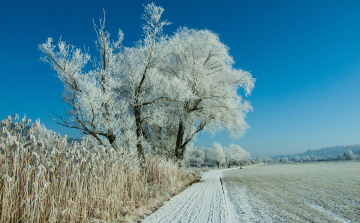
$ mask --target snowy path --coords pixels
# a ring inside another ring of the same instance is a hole
[[[200,182],[194,184],[178,195],[174,197],[166,203],[154,213],[146,217],[143,222],[147,223],[164,222],[218,222],[224,223],[229,222],[234,218],[235,213],[234,213],[232,204],[224,193],[220,180],[223,170],[216,170],[205,173],[202,177]]]

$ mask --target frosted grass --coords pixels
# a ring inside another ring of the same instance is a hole
[[[297,164],[295,165],[274,165],[250,167],[245,169],[224,172],[223,180],[229,192],[230,197],[237,209],[238,215],[242,217],[242,222],[250,222],[253,220],[260,222],[360,222],[360,162],[335,162],[331,163]]]

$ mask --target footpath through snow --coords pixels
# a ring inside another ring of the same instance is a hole
[[[143,220],[144,223],[167,222],[200,222],[219,222],[223,223],[230,222],[235,222],[236,216],[233,205],[227,195],[227,191],[223,186],[220,180],[223,170],[216,170],[205,173],[202,177],[200,182],[194,184],[176,196],[171,199],[155,212],[147,217]]]

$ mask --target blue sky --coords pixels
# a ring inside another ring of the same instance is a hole
[[[213,142],[220,142],[224,147],[232,143],[239,144],[253,156],[262,155],[269,156],[302,152],[307,150],[339,145],[360,144],[360,1],[316,1],[312,0],[306,1],[244,1],[240,0],[204,1],[185,0],[179,1],[165,1],[153,1],[166,9],[162,17],[173,23],[164,30],[170,35],[180,26],[199,29],[208,29],[219,34],[221,41],[230,47],[230,52],[236,62],[235,67],[250,71],[256,79],[255,90],[248,98],[255,110],[247,115],[247,121],[251,127],[241,139],[231,140],[225,131],[213,136],[202,134],[194,144],[198,146],[212,147]],[[62,86],[48,65],[39,60],[40,52],[37,48],[38,44],[43,43],[47,37],[60,38],[79,47],[87,46],[93,49],[96,36],[92,23],[93,17],[96,21],[103,16],[103,8],[106,12],[107,29],[114,37],[120,27],[125,34],[125,45],[130,46],[141,37],[141,31],[143,5],[152,1],[14,1],[2,1],[0,9],[0,73],[1,77],[0,118],[17,113],[21,116],[26,113],[28,117],[34,120],[38,118],[50,129],[71,136],[79,135],[76,131],[58,126],[42,113],[50,113],[49,108],[64,115],[64,105],[60,100],[62,92]]]

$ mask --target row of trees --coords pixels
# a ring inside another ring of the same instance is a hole
[[[251,161],[250,157],[250,153],[239,146],[240,145],[231,144],[227,147],[224,148],[220,143],[214,143],[213,148],[195,147],[191,146],[186,150],[184,161],[185,165],[190,166],[217,166],[218,168],[223,165],[229,168],[231,165],[235,165],[242,166],[247,162]]]
[[[215,132],[224,128],[228,130],[233,137],[240,137],[248,127],[245,121],[245,115],[253,108],[239,93],[239,88],[243,89],[245,95],[249,95],[254,87],[254,80],[250,73],[233,67],[234,62],[229,53],[229,48],[220,41],[218,35],[208,30],[199,30],[180,28],[170,37],[163,33],[163,28],[171,23],[160,19],[164,9],[152,3],[145,6],[143,36],[132,48],[121,45],[125,35],[119,30],[117,39],[112,41],[109,34],[105,29],[105,13],[99,27],[94,25],[97,36],[96,46],[99,56],[95,58],[78,48],[61,40],[55,45],[51,37],[38,47],[43,52],[42,60],[49,63],[64,86],[63,100],[68,106],[68,119],[55,113],[53,117],[56,122],[64,126],[77,129],[94,138],[101,144],[126,152],[136,151],[140,159],[144,162],[147,151],[178,160],[183,160],[187,145],[201,131]]]
[[[350,149],[344,152],[344,153],[337,156],[330,155],[324,156],[317,156],[313,155],[309,156],[304,156],[300,157],[298,156],[279,158],[274,161],[283,162],[290,162],[288,161],[297,162],[317,161],[332,161],[351,160],[359,160],[359,155],[355,155]]]
[[[354,154],[350,149],[341,154],[336,156],[332,155],[322,156],[317,156],[313,155],[309,156],[292,156],[288,157],[284,156],[285,157],[277,158],[273,159],[268,157],[262,156],[257,156],[255,160],[259,163],[278,163],[299,162],[304,162],[325,161],[344,161],[349,160],[347,161],[354,160],[360,160],[360,156],[356,154]]]

